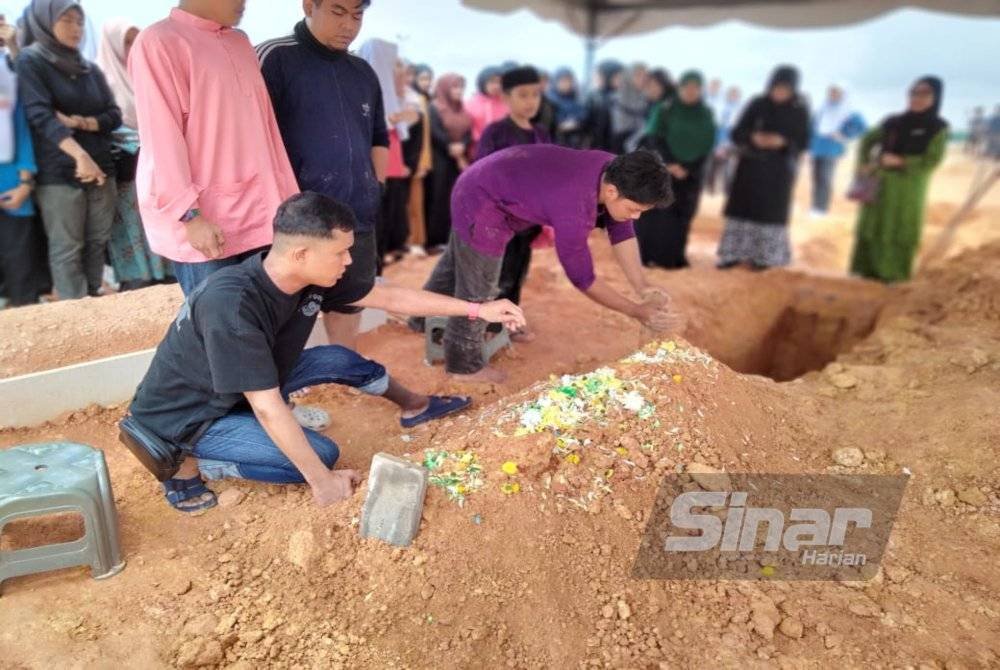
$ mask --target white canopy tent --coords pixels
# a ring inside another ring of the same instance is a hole
[[[463,4],[471,8],[508,14],[525,8],[543,19],[556,21],[585,38],[585,81],[589,82],[596,50],[602,41],[615,37],[649,32],[671,26],[699,27],[735,20],[767,27],[784,28],[812,28],[848,25],[864,21],[894,10],[910,7],[961,15],[1000,17],[1000,0],[462,0]]]

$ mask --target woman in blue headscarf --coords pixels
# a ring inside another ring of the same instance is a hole
[[[477,92],[465,103],[465,109],[473,119],[472,132],[472,141],[477,142],[488,125],[505,117],[509,111],[503,99],[501,81],[503,69],[499,67],[487,67],[481,71],[477,78]]]
[[[585,147],[587,111],[585,105],[580,101],[576,78],[571,68],[563,67],[556,70],[551,80],[547,95],[555,109],[555,126],[554,141],[558,144],[574,148]]]

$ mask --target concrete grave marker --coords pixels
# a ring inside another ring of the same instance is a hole
[[[373,458],[368,479],[368,493],[363,507],[360,528],[361,537],[374,537],[396,546],[409,546],[419,530],[428,479],[427,470],[420,465],[385,453],[378,453]]]

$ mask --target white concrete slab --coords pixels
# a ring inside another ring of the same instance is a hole
[[[129,400],[148,368],[155,350],[149,349],[141,351],[31,374],[0,380],[0,428],[34,426],[54,418],[64,412],[82,409],[92,404],[109,405]]]

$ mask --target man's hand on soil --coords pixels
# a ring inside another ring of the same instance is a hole
[[[325,507],[353,496],[355,486],[360,483],[361,478],[358,472],[354,470],[337,470],[329,472],[329,476],[318,482],[312,484],[312,489],[314,500],[318,506]]]

